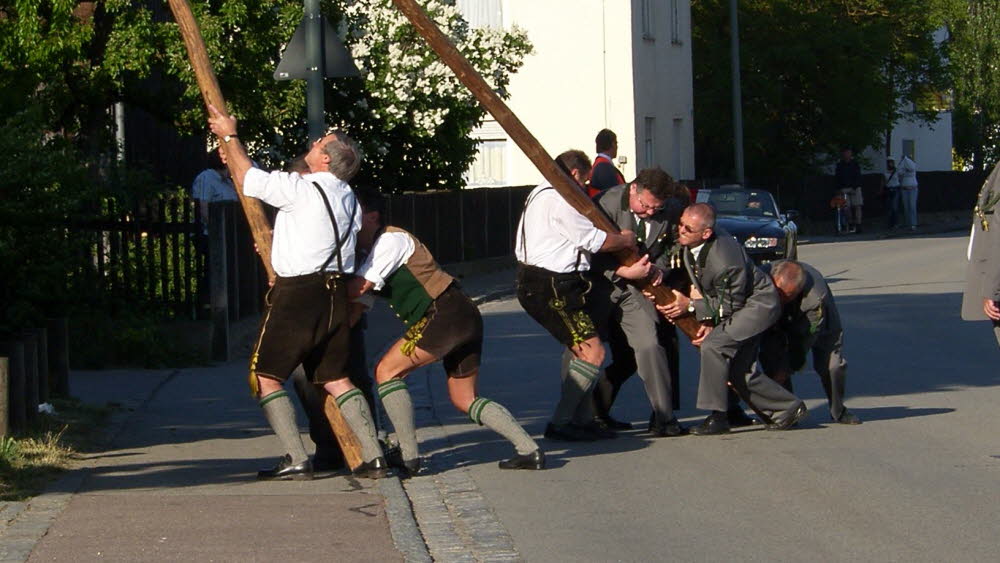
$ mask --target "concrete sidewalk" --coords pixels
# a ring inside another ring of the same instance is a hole
[[[431,560],[405,493],[396,477],[376,481],[357,479],[343,472],[319,475],[309,482],[257,482],[254,472],[274,464],[280,447],[246,388],[246,357],[225,364],[178,370],[120,370],[71,373],[71,393],[88,403],[118,406],[99,452],[83,455],[79,465],[37,497],[26,502],[0,504],[0,561],[280,561],[422,561]],[[469,294],[481,302],[513,293],[513,271],[509,259],[449,267]],[[382,304],[371,313],[366,341],[370,359],[402,334],[402,326]]]

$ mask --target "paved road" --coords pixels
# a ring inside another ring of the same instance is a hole
[[[468,487],[491,510],[495,530],[506,531],[520,556],[529,561],[720,561],[735,558],[766,560],[995,561],[1000,517],[1000,441],[995,412],[1000,396],[996,343],[987,325],[959,321],[965,239],[957,235],[809,245],[800,248],[800,257],[823,271],[831,280],[847,330],[848,406],[866,422],[859,428],[831,425],[819,381],[812,371],[795,376],[797,389],[812,411],[800,429],[777,434],[748,428],[728,436],[653,439],[638,431],[597,444],[542,443],[549,453],[550,469],[543,472],[500,472],[495,461],[508,453],[506,444],[454,413],[447,401],[440,367],[422,374],[441,427],[422,429],[423,448],[442,466],[463,465]],[[481,393],[504,403],[539,436],[558,392],[558,346],[509,299],[485,305],[487,339]],[[691,424],[705,415],[693,409],[697,362],[691,347],[684,344],[681,419]],[[620,396],[615,415],[639,423],[647,418],[648,408],[637,380],[632,380]],[[441,486],[456,470],[444,470],[435,477],[414,479],[406,486],[411,495],[433,479]],[[463,510],[450,507],[452,519],[463,520]],[[414,500],[418,519],[422,501]]]

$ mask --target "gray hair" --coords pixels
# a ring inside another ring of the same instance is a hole
[[[360,167],[362,160],[360,149],[356,141],[341,130],[336,129],[331,131],[328,135],[334,135],[335,139],[325,145],[323,149],[330,159],[329,166],[330,172],[343,181],[348,182],[355,176]]]
[[[793,295],[798,295],[804,289],[806,282],[806,274],[804,268],[797,262],[793,260],[788,259],[775,261],[772,265],[771,270],[772,277],[776,283],[790,290]]]
[[[686,211],[699,218],[702,223],[702,228],[710,228],[714,230],[716,222],[716,213],[714,208],[710,205],[706,203],[696,203],[689,206]]]

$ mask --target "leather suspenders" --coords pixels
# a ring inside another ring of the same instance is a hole
[[[327,267],[335,256],[337,261],[338,273],[344,273],[341,249],[349,237],[350,232],[345,233],[345,237],[341,238],[337,222],[326,194],[316,181],[310,182],[315,186],[323,201],[334,230],[335,240],[335,246],[333,251],[320,268],[319,273],[325,273]],[[348,225],[352,225],[357,210],[358,204],[355,199],[355,203],[351,210]]]

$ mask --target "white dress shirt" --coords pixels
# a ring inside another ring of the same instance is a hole
[[[402,266],[414,254],[415,246],[413,240],[408,234],[400,232],[384,232],[377,238],[369,255],[358,271],[359,275],[372,283],[374,291],[381,290],[385,285],[386,279]]]
[[[530,193],[517,228],[515,251],[518,260],[523,263],[558,273],[590,270],[590,254],[600,250],[608,234],[597,228],[584,216],[567,203],[559,193],[547,182],[538,186]]]
[[[342,274],[354,272],[356,236],[361,227],[362,210],[348,184],[327,171],[302,175],[297,173],[267,172],[252,167],[245,175],[243,186],[244,195],[257,198],[277,208],[273,237],[271,263],[277,276],[288,277],[316,273],[333,253],[336,244],[333,227],[323,200],[313,183],[319,184],[329,200],[343,244],[340,249],[343,266]],[[332,273],[338,271],[338,263],[335,255],[325,270]]]

